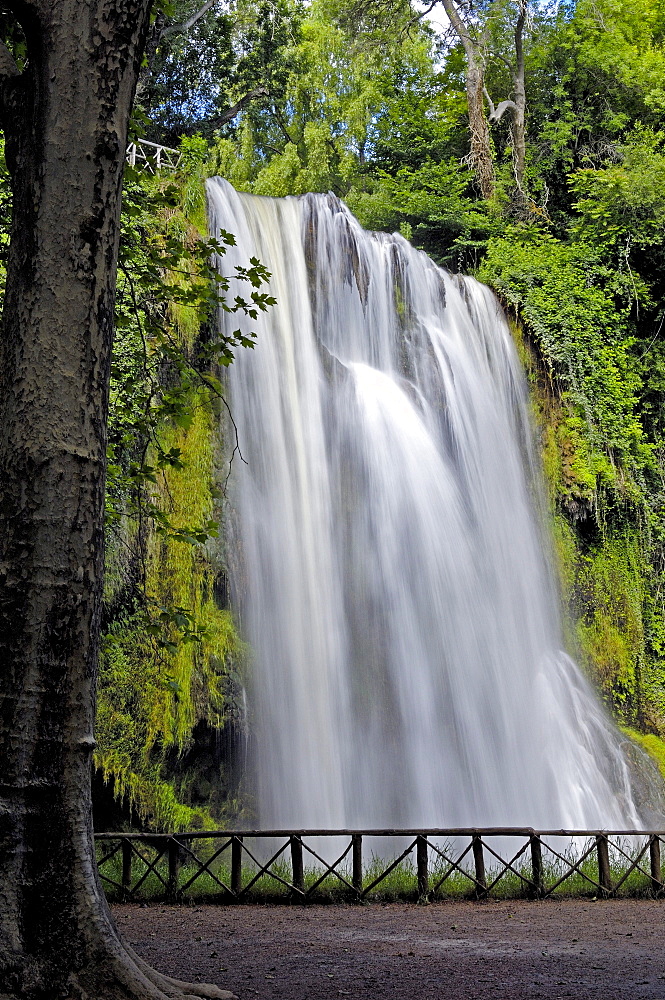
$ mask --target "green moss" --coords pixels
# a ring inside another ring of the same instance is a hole
[[[640,732],[632,727],[622,726],[622,731],[651,757],[657,765],[664,778],[665,778],[665,740],[654,734]]]
[[[607,538],[580,559],[576,584],[581,613],[578,625],[579,642],[588,670],[619,716],[628,721],[639,713],[639,679],[645,656],[645,636],[643,610],[645,584],[642,572],[642,560],[636,539],[630,535]]]
[[[190,643],[175,642],[176,651],[164,653],[164,672],[177,691],[177,701],[155,718],[149,737],[184,747],[197,720],[203,717],[218,727],[223,721],[223,698],[215,663],[226,664],[241,655],[241,646],[230,613],[217,608],[212,597],[212,568],[202,548],[153,534],[148,545],[146,588],[149,598],[158,606],[184,607],[192,612],[197,628],[202,631],[200,642]],[[207,522],[213,513],[213,490],[212,415],[207,407],[194,401],[189,428],[171,427],[163,437],[167,448],[180,448],[183,469],[165,469],[160,484],[160,502],[167,509],[174,528]]]
[[[228,674],[237,673],[245,653],[230,612],[217,607],[212,593],[216,568],[206,547],[195,542],[186,529],[210,523],[215,517],[214,454],[217,423],[207,390],[191,387],[187,412],[159,426],[160,452],[179,455],[177,463],[160,468],[157,453],[147,455],[147,465],[156,469],[153,484],[147,483],[151,501],[169,516],[170,531],[160,533],[148,522],[141,524],[126,515],[108,544],[107,564],[109,571],[106,594],[108,606],[117,606],[114,619],[103,636],[98,690],[96,763],[118,798],[128,801],[148,828],[168,831],[216,825],[208,811],[186,806],[187,789],[168,782],[166,763],[189,746],[194,726],[203,719],[216,729],[225,725],[225,691]],[[199,239],[200,213],[204,207],[202,154],[206,149],[192,140],[184,155],[179,206],[166,208],[152,222],[156,242],[166,232],[184,243]],[[200,334],[201,317],[196,307],[173,303],[165,320],[169,336],[186,355],[194,350]],[[193,263],[186,260],[167,279],[186,291],[200,281]],[[137,586],[137,567],[143,599],[123,598],[123,592]],[[183,609],[184,630],[170,609]]]
[[[181,830],[210,826],[210,817],[202,810],[194,810],[178,802],[173,789],[161,776],[165,747],[163,740],[154,737],[155,720],[161,720],[161,729],[171,727],[174,692],[169,686],[164,666],[143,630],[143,618],[113,624],[103,640],[100,670],[100,679],[96,729],[97,747],[95,761],[107,781],[112,783],[115,796],[127,802],[139,815],[147,828],[162,830]]]

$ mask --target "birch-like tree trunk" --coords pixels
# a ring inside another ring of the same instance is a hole
[[[150,0],[26,0],[7,4],[25,30],[29,56],[20,74],[5,46],[0,52],[0,103],[14,203],[0,358],[0,997],[25,1000],[154,1000],[187,996],[230,997],[216,988],[178,984],[156,973],[125,947],[117,934],[97,876],[92,835],[90,789],[95,687],[102,589],[106,428],[121,185],[128,122],[148,20]]]

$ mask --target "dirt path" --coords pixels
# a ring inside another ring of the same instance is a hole
[[[119,905],[113,909],[123,934],[142,956],[163,971],[184,979],[213,982],[235,991],[242,1000],[482,1000],[554,1000],[573,997],[577,1000],[665,1000],[665,901],[591,901],[438,903],[425,907],[406,904],[373,904],[365,906],[290,906],[182,907]]]

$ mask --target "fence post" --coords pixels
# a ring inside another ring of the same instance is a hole
[[[661,892],[663,888],[661,861],[661,852],[660,839],[657,834],[653,834],[650,839],[649,847],[651,880],[652,890],[657,894]]]
[[[292,867],[292,883],[295,889],[299,890],[304,893],[304,878],[303,855],[302,842],[300,837],[293,835],[290,839]]]
[[[178,879],[180,866],[179,843],[174,837],[170,837],[168,841],[167,851],[168,855],[168,880],[166,894],[168,902],[176,902],[178,895]]]
[[[416,841],[417,876],[418,898],[418,903],[427,903],[429,890],[428,863],[428,844],[425,836],[418,835]]]
[[[537,835],[533,834],[530,838],[530,842],[532,869],[532,879],[533,887],[531,891],[534,898],[542,898],[544,895],[544,878],[542,856],[542,847],[541,842]]]
[[[609,860],[608,839],[606,835],[601,834],[596,836],[596,842],[598,861],[599,884],[603,895],[610,893],[612,889],[610,864]]]
[[[242,892],[242,837],[234,836],[231,842],[231,890],[237,896]]]
[[[362,848],[362,834],[352,834],[352,883],[353,887],[359,895],[363,892],[363,871]]]
[[[483,849],[481,835],[475,832],[472,836],[472,848],[475,867],[476,887],[476,895],[480,896],[484,895],[483,889],[486,889],[486,878]]]
[[[122,896],[123,900],[127,899],[131,893],[132,869],[132,848],[131,843],[128,839],[123,838],[121,847],[122,857],[122,873],[121,877],[122,891]]]

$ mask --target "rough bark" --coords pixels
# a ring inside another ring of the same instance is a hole
[[[484,86],[484,74],[483,41],[474,35],[470,26],[463,18],[454,0],[441,0],[453,28],[463,45],[467,60],[466,88],[471,138],[470,164],[474,170],[483,197],[490,198],[494,194],[495,180],[488,120],[485,115],[483,97],[487,97],[490,108],[489,122],[498,122],[505,111],[510,110],[516,187],[516,203],[526,209],[527,198],[526,187],[526,146],[525,115],[526,111],[525,66],[523,36],[527,13],[527,0],[518,0],[518,14],[514,31],[515,55],[514,64],[507,61],[512,75],[514,99],[503,101],[495,108]]]
[[[107,1000],[196,996],[229,997],[215,988],[178,984],[156,973],[121,943],[103,896],[94,861],[90,799],[91,762],[103,560],[103,512],[107,410],[122,169],[129,115],[149,13],[150,0],[26,0],[8,5],[22,25],[28,41],[29,61],[21,75],[2,52],[0,102],[14,202],[6,297],[0,341],[0,845],[0,1000]]]
[[[495,188],[494,168],[488,122],[485,115],[483,90],[484,82],[484,68],[481,61],[477,56],[472,59],[467,55],[466,89],[471,140],[470,163],[475,175],[483,198],[489,199],[493,196]]]

